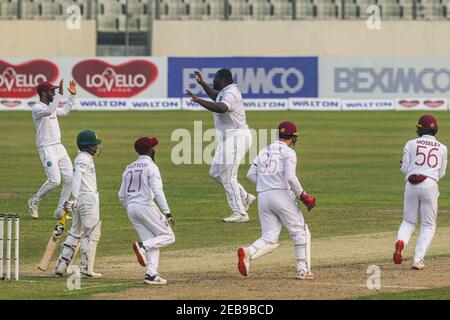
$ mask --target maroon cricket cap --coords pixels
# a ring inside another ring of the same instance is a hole
[[[60,87],[58,86],[57,86],[48,81],[44,81],[44,82],[39,83],[37,87],[36,88],[37,92],[40,93],[45,90],[56,89]]]
[[[155,137],[150,138],[148,137],[141,137],[135,141],[135,149],[138,154],[143,154],[147,152],[159,143],[158,139]]]
[[[417,128],[430,129],[437,129],[438,127],[437,121],[434,116],[430,115],[424,115],[420,117],[417,124],[416,125]]]
[[[285,122],[281,122],[278,127],[279,132],[279,136],[293,136],[298,137],[298,134],[296,126],[293,122],[287,121],[283,121]]]

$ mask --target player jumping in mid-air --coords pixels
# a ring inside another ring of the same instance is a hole
[[[154,138],[142,137],[135,141],[135,149],[139,156],[137,160],[127,166],[122,177],[122,183],[119,192],[119,199],[123,207],[127,211],[129,219],[136,230],[141,242],[133,242],[133,248],[139,263],[143,266],[147,268],[143,283],[154,285],[162,285],[168,282],[158,274],[158,269],[160,248],[166,246],[175,242],[175,236],[170,226],[174,226],[175,221],[168,206],[166,198],[163,189],[163,185],[159,169],[154,161],[155,153],[154,147],[158,144],[158,140]],[[155,197],[163,213],[154,202]]]
[[[255,159],[247,174],[248,179],[256,184],[258,195],[258,205],[262,236],[251,245],[247,247],[238,248],[238,270],[244,276],[248,276],[249,272],[250,262],[262,256],[271,252],[279,246],[278,240],[281,229],[283,225],[287,228],[294,242],[297,261],[297,270],[296,277],[303,280],[313,279],[314,275],[310,270],[310,254],[311,238],[308,228],[296,199],[300,199],[310,211],[315,205],[316,199],[304,191],[296,175],[297,156],[293,149],[297,140],[298,134],[295,124],[287,121],[280,124],[278,128],[279,139],[262,150]]]
[[[231,72],[227,69],[220,69],[215,75],[213,89],[205,82],[199,72],[195,72],[195,76],[197,81],[202,87],[206,93],[213,101],[204,100],[197,97],[191,91],[186,90],[187,94],[192,97],[192,101],[197,103],[206,109],[213,112],[218,144],[215,150],[215,155],[210,168],[210,175],[225,188],[228,204],[232,211],[232,216],[223,219],[224,222],[245,222],[249,221],[247,211],[251,204],[255,201],[256,197],[248,193],[241,184],[238,183],[237,176],[240,163],[251,146],[252,141],[252,137],[246,121],[246,116],[242,97],[238,86],[234,84]]]
[[[402,252],[409,241],[418,221],[419,210],[421,215],[421,221],[420,232],[417,240],[415,252],[411,267],[416,270],[421,270],[425,267],[424,262],[424,257],[435,233],[437,215],[439,191],[437,183],[445,174],[447,165],[447,147],[443,144],[436,140],[435,136],[438,131],[438,125],[436,119],[430,115],[423,115],[419,120],[416,126],[419,138],[408,141],[404,147],[403,156],[401,163],[401,170],[406,176],[406,182],[404,196],[404,211],[403,220],[398,231],[393,258],[394,263],[401,264],[403,260]]]
[[[74,199],[73,203],[66,202],[64,206],[64,211],[73,211],[73,219],[71,228],[65,241],[62,245],[61,253],[56,263],[55,274],[59,276],[63,276],[73,258],[77,247],[81,240],[80,253],[80,272],[83,277],[92,278],[100,278],[102,274],[94,272],[94,265],[97,245],[101,235],[101,223],[99,213],[99,196],[97,190],[96,172],[93,157],[99,150],[99,146],[102,142],[92,130],[84,130],[77,135],[77,144],[80,151],[74,162],[74,174],[72,184],[72,194]]]
[[[28,200],[28,209],[29,213],[33,219],[39,219],[38,206],[40,202],[50,191],[58,186],[63,179],[63,185],[58,205],[54,213],[54,218],[59,220],[62,216],[64,203],[70,198],[71,190],[71,184],[73,169],[71,161],[64,146],[61,143],[61,134],[58,119],[59,116],[67,116],[70,112],[74,104],[74,98],[76,94],[76,85],[75,81],[71,81],[68,89],[70,93],[67,100],[62,109],[58,107],[62,98],[64,83],[62,79],[58,87],[49,82],[41,82],[37,87],[37,91],[39,95],[40,101],[35,104],[32,109],[32,116],[36,131],[36,144],[39,155],[46,172],[47,180],[33,197]],[[55,89],[59,89],[57,94]]]

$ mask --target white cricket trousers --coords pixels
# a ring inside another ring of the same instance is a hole
[[[421,222],[419,235],[417,240],[414,258],[415,261],[419,261],[423,259],[430,245],[435,232],[437,216],[439,191],[437,183],[432,178],[428,178],[421,183],[414,185],[407,181],[405,186],[404,199],[404,213],[403,220],[398,231],[397,240],[403,240],[406,246],[408,243],[418,221],[420,210]]]
[[[35,204],[40,202],[50,191],[59,186],[62,179],[63,184],[58,205],[58,208],[62,208],[65,202],[69,200],[72,189],[71,185],[73,174],[73,166],[66,150],[62,144],[54,144],[56,145],[45,146],[38,148],[38,152],[47,176],[47,180],[32,199]]]
[[[238,213],[242,215],[247,215],[246,211],[244,207],[243,201],[247,196],[248,194],[241,184],[238,183],[237,176],[240,163],[251,146],[252,142],[252,137],[249,129],[239,130],[227,130],[227,135],[224,140],[218,139],[219,141],[215,151],[215,155],[209,171],[210,176],[223,186],[225,190],[228,204],[233,213]]]
[[[147,269],[146,273],[150,275],[154,275],[158,274],[158,269],[160,249],[159,248],[169,245],[175,242],[175,236],[166,217],[161,212],[157,206],[153,203],[146,205],[131,203],[127,207],[128,216],[147,252]]]
[[[99,211],[99,196],[97,192],[81,192],[78,197],[78,209],[73,213],[72,218],[72,224],[70,232],[72,234],[79,237],[82,235],[89,235],[94,227],[100,222]]]
[[[94,262],[95,254],[89,251],[91,241],[95,242],[95,247],[100,239],[101,233],[101,224],[99,214],[99,196],[97,192],[84,192],[79,194],[78,199],[78,206],[77,210],[73,212],[71,228],[66,239],[62,245],[61,253],[55,268],[65,270],[74,257],[77,246],[81,240],[80,248],[81,260],[81,269],[84,270],[87,266],[89,261]]]
[[[307,260],[306,253],[306,234],[304,218],[298,205],[297,205],[295,196],[290,190],[270,190],[258,194],[258,205],[262,236],[247,248],[251,256],[264,247],[268,245],[277,243],[283,225],[286,227],[293,240],[295,247],[295,252],[297,259],[297,270],[308,270],[306,264]]]

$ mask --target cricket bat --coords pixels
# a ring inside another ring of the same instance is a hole
[[[59,244],[60,238],[64,232],[66,220],[69,212],[64,212],[63,216],[58,222],[55,227],[51,237],[50,238],[44,253],[42,257],[38,266],[38,269],[42,271],[47,271],[51,261],[54,253]]]

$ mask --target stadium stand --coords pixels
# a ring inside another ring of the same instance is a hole
[[[384,19],[415,19],[438,20],[450,19],[450,0],[154,0],[150,1],[146,0],[0,0],[0,19],[42,19],[46,20],[65,19],[70,13],[66,10],[72,5],[78,6],[82,17],[96,19],[101,22],[98,27],[103,30],[106,25],[111,25],[118,21],[119,30],[126,19],[122,16],[127,12],[133,16],[128,22],[133,24],[133,29],[140,25],[139,20],[151,13],[155,19],[168,20],[248,20],[253,19],[257,20],[326,19],[363,19],[367,18],[366,8],[371,5],[379,5]],[[155,8],[148,8],[151,2]]]
[[[146,52],[143,48],[147,46],[152,20],[225,20],[236,21],[259,20],[330,20],[337,19],[344,20],[367,19],[368,15],[367,8],[371,5],[379,6],[382,20],[450,20],[450,0],[0,0],[0,20],[16,19],[50,20],[65,19],[78,13],[85,19],[95,19],[97,23],[97,40],[99,45],[105,53],[114,54],[116,49],[106,47],[116,45],[123,45],[124,34],[129,33],[130,45],[136,47],[137,52]]]

